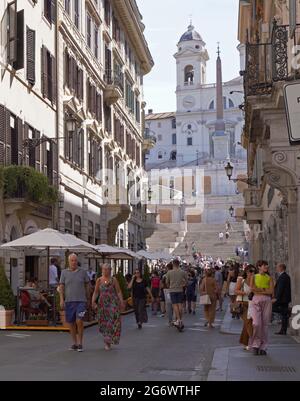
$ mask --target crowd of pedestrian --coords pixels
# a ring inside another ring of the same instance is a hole
[[[148,322],[147,304],[152,305],[152,314],[167,319],[169,327],[175,327],[181,332],[184,328],[184,313],[195,315],[196,311],[197,299],[203,305],[205,321],[204,326],[214,330],[215,324],[216,312],[223,310],[224,297],[228,297],[232,319],[242,319],[243,325],[240,341],[246,351],[251,351],[256,355],[266,355],[268,346],[268,332],[272,314],[276,313],[281,315],[281,328],[277,335],[286,335],[289,318],[289,305],[291,301],[291,283],[284,264],[278,264],[276,269],[277,275],[276,280],[271,276],[267,261],[259,261],[255,266],[247,263],[242,264],[230,261],[226,263],[219,258],[215,260],[210,257],[201,256],[201,263],[194,265],[186,263],[176,259],[168,263],[161,262],[155,266],[150,279],[146,280],[141,269],[137,268],[133,276],[127,279],[127,287],[131,294],[136,323],[139,330]],[[83,319],[87,309],[87,300],[91,299],[91,305],[97,315],[99,330],[103,337],[106,350],[110,350],[112,345],[119,344],[121,332],[121,313],[126,308],[119,282],[111,273],[111,268],[109,264],[103,264],[101,277],[96,280],[78,266],[77,256],[73,253],[69,258],[69,268],[62,271],[60,279],[60,306],[65,312],[73,343],[70,350],[83,351]],[[90,281],[95,281],[92,297],[90,297]]]

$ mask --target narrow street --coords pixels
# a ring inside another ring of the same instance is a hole
[[[133,315],[127,315],[123,320],[123,332],[120,345],[110,352],[104,351],[102,340],[97,331],[97,326],[85,330],[85,349],[83,354],[68,351],[69,337],[67,333],[17,332],[0,332],[0,374],[1,380],[97,380],[105,381],[114,380],[156,380],[164,381],[169,380],[206,380],[216,347],[225,347],[236,345],[236,336],[220,335],[219,330],[222,319],[222,313],[218,315],[216,323],[219,327],[212,331],[203,327],[204,321],[199,315],[194,316],[185,316],[186,328],[184,333],[179,333],[176,329],[168,327],[166,319],[158,317],[150,317],[148,324],[140,332],[136,327]]]
[[[68,351],[69,337],[66,333],[20,332],[0,332],[0,380],[22,380],[81,381],[85,380],[96,381],[183,381],[231,380],[230,374],[236,380],[239,374],[241,379],[256,380],[273,379],[294,380],[300,377],[299,346],[289,337],[272,339],[269,357],[255,357],[250,353],[246,353],[238,344],[238,335],[235,321],[232,334],[220,334],[221,325],[226,326],[223,322],[224,313],[218,313],[215,330],[209,330],[203,327],[204,321],[202,314],[194,316],[185,315],[186,327],[184,334],[168,327],[165,319],[158,317],[151,317],[141,332],[136,329],[133,314],[123,318],[123,333],[120,346],[109,352],[104,351],[101,339],[95,326],[85,331],[85,349],[83,353]],[[279,371],[283,361],[295,369],[290,371]],[[229,367],[229,362],[234,364],[234,371]],[[266,366],[265,371],[260,366]]]

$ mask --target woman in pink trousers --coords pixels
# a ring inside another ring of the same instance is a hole
[[[254,294],[251,304],[251,315],[253,322],[253,335],[251,339],[251,343],[254,355],[267,355],[268,337],[268,327],[271,321],[272,309],[272,298],[274,290],[274,283],[272,278],[269,274],[269,269],[267,261],[258,261],[257,266],[259,273],[252,278],[251,287]]]

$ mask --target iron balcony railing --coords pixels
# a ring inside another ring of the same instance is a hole
[[[104,79],[107,85],[114,85],[119,87],[123,93],[124,91],[124,74],[122,73],[117,73],[116,71],[110,70],[106,70],[105,72]]]
[[[244,79],[245,92],[246,96],[265,95],[271,93],[274,82],[291,80],[300,78],[300,24],[297,25],[295,31],[292,36],[288,25],[279,25],[274,21],[271,39],[270,43],[260,43],[258,39],[256,43],[247,43],[246,48],[246,69],[243,73]],[[299,66],[296,64],[299,59]]]

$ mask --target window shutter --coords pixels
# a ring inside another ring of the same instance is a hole
[[[82,128],[79,133],[79,164],[82,169],[84,168],[84,131]]]
[[[83,101],[83,71],[84,70],[80,69],[78,71],[78,77],[77,75],[78,83],[78,97],[80,101]]]
[[[33,85],[35,84],[35,50],[36,36],[36,32],[28,27],[27,28],[26,34],[27,44],[27,49],[26,53],[27,57],[27,79],[30,84]]]
[[[11,135],[10,118],[10,114],[9,110],[6,109],[5,117],[6,135],[6,143],[5,150],[6,158],[5,156],[6,165],[10,165],[11,163]]]
[[[35,152],[35,169],[40,172],[41,168],[41,145],[37,146],[36,145]],[[35,137],[36,139],[40,139],[40,132],[36,130],[35,131]]]
[[[23,125],[23,121],[19,118],[17,118],[17,128],[18,146],[18,165],[22,165],[23,163],[23,132],[24,128]]]
[[[58,164],[59,160],[58,153],[58,147],[57,143],[52,142],[52,149],[53,167],[53,183],[54,185],[58,184],[58,174],[59,168]]]
[[[47,61],[47,51],[45,47],[43,46],[42,45],[41,54],[41,86],[43,98],[48,96],[48,80]]]
[[[56,103],[56,98],[57,82],[56,65],[56,58],[53,56],[51,56],[51,61],[52,79],[52,99],[51,99],[53,103]]]
[[[6,123],[6,111],[4,106],[2,105],[0,105],[0,166],[6,165],[5,164],[5,141]]]
[[[24,68],[24,10],[22,10],[17,13],[17,57],[15,62],[13,65],[16,71]]]
[[[65,128],[64,143],[64,147],[65,157],[68,161],[70,156],[69,147],[69,133],[67,129],[66,125],[65,123]]]
[[[51,0],[51,21],[54,25],[56,22],[56,4],[57,0]]]
[[[27,145],[24,149],[23,158],[23,162],[27,167],[29,164],[29,149]],[[29,137],[28,133],[29,129],[28,125],[25,122],[24,129],[24,142]]]
[[[15,0],[8,5],[7,25],[8,27],[8,40],[7,59],[8,63],[12,65],[16,62],[17,58],[17,1]]]
[[[46,177],[47,175],[47,143],[45,142],[43,142],[41,146],[42,150],[42,172]]]

